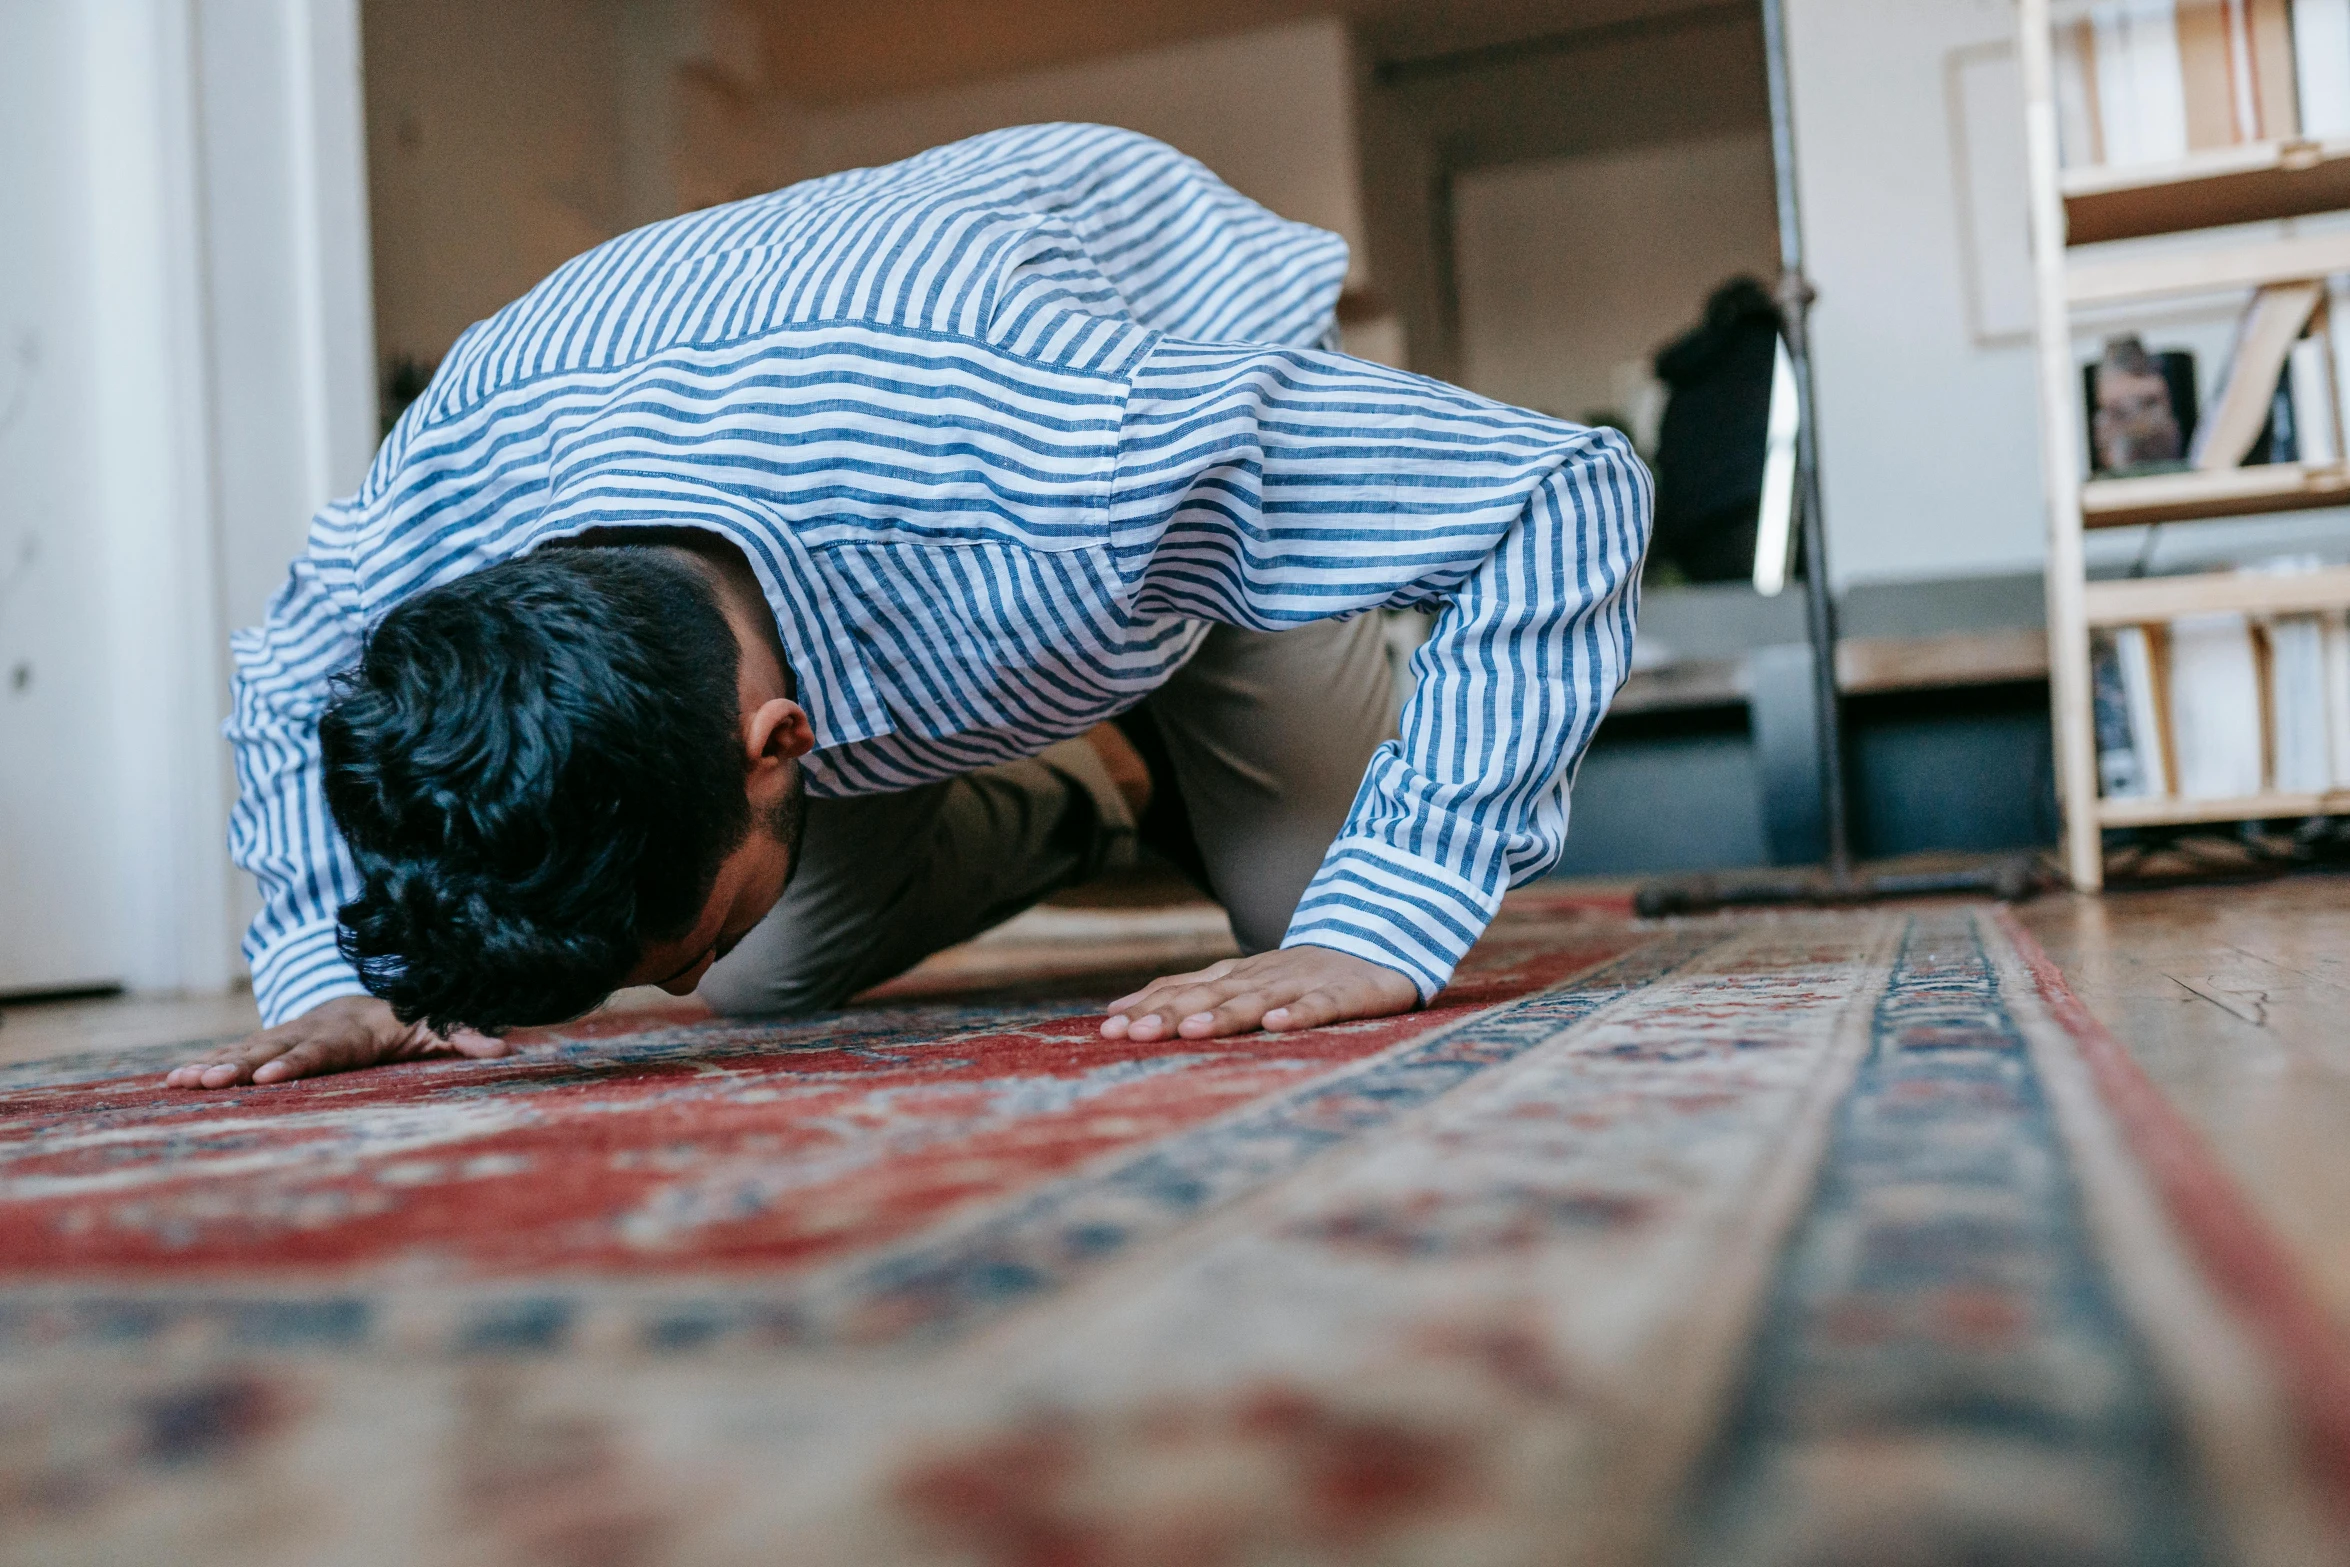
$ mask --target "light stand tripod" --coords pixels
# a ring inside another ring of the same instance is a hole
[[[1860,902],[1872,899],[1943,893],[1979,893],[2010,900],[2028,896],[2035,884],[2030,857],[1967,869],[1906,874],[1859,874],[1853,869],[1836,659],[1837,629],[1829,579],[1818,473],[1815,406],[1807,320],[1816,293],[1805,274],[1797,188],[1783,0],[1761,0],[1781,259],[1777,296],[1796,394],[1795,509],[1799,517],[1808,637],[1812,655],[1817,763],[1827,847],[1824,866],[1719,877],[1700,876],[1646,884],[1635,894],[1636,911],[1649,917],[1735,905]]]

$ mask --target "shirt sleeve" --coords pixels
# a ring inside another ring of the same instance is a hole
[[[1375,753],[1349,816],[1299,905],[1283,944],[1329,946],[1399,970],[1432,998],[1491,920],[1505,890],[1550,870],[1563,850],[1573,772],[1628,666],[1651,511],[1650,478],[1620,433],[1573,426],[1418,377],[1318,350],[1226,347],[1161,341],[1134,372],[1113,519],[1128,538],[1157,532],[1140,603],[1265,630],[1386,606],[1435,608],[1434,632],[1412,659],[1418,687],[1402,714],[1399,737]]]
[[[231,818],[229,844],[234,861],[257,878],[263,905],[243,942],[263,1023],[282,1023],[333,997],[366,993],[354,969],[340,955],[336,942],[339,907],[356,895],[361,880],[325,806],[317,722],[330,697],[330,679],[358,659],[363,621],[341,557],[333,547],[333,507],[314,530],[311,552],[296,561],[262,624],[232,638],[232,710],[223,730],[233,747],[240,794]]]

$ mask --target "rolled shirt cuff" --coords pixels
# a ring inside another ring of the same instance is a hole
[[[1342,951],[1402,972],[1412,980],[1424,1004],[1442,990],[1465,953],[1482,934],[1499,907],[1501,889],[1480,889],[1445,867],[1375,839],[1342,837],[1333,847],[1301,899],[1282,946],[1314,945]]]
[[[326,1001],[343,996],[368,994],[358,975],[337,949],[337,926],[331,921],[303,925],[264,937],[257,931],[247,938],[246,950],[252,973],[256,1003],[265,1026],[275,1026],[299,1016]]]

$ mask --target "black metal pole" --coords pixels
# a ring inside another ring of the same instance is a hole
[[[1798,416],[1794,505],[1800,519],[1808,634],[1813,656],[1815,731],[1829,876],[1840,884],[1851,875],[1851,850],[1836,662],[1837,629],[1830,581],[1818,469],[1816,405],[1808,340],[1808,312],[1816,295],[1804,270],[1783,0],[1761,0],[1781,264],[1778,296],[1795,386]]]

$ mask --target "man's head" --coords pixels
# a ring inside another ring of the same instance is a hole
[[[771,620],[739,560],[724,550],[637,546],[545,549],[415,595],[383,618],[320,723],[327,802],[365,880],[361,894],[341,908],[341,946],[367,985],[404,1019],[490,1031],[577,1015],[623,983],[660,983],[682,994],[777,901],[796,853],[805,784],[796,760],[813,745],[805,713],[793,702]]]

